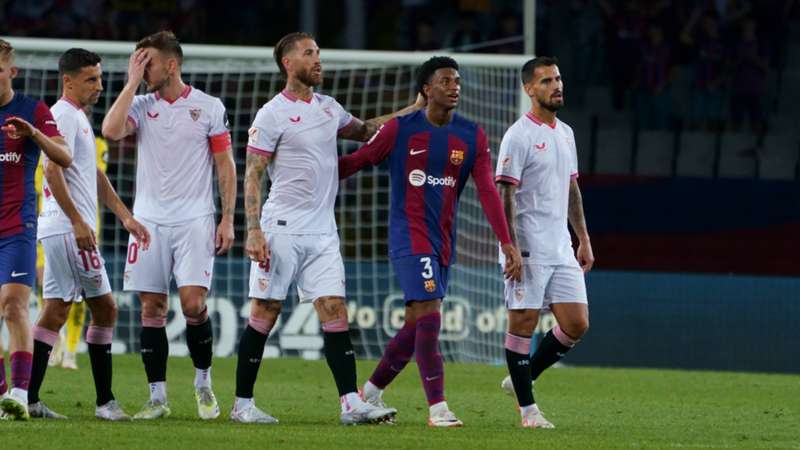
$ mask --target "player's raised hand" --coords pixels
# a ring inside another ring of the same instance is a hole
[[[96,237],[94,232],[85,221],[79,219],[72,223],[75,238],[78,248],[81,250],[93,251],[96,247]]]
[[[254,228],[249,230],[246,242],[246,251],[250,259],[257,262],[266,263],[270,257],[270,251],[263,233],[260,229]]]
[[[515,281],[521,281],[522,265],[522,259],[519,250],[514,245],[509,243],[510,244],[503,244],[501,249],[505,257],[504,275],[507,278],[513,279]]]
[[[591,269],[595,260],[592,249],[591,245],[588,241],[586,242],[580,242],[578,248],[577,252],[576,257],[584,273],[588,273]]]
[[[232,221],[227,219],[222,219],[219,224],[216,231],[215,242],[216,254],[219,255],[225,254],[232,246],[235,239],[234,229]]]
[[[146,250],[149,248],[150,238],[150,234],[146,227],[138,221],[133,216],[129,216],[122,221],[123,226],[136,240],[138,245],[142,250]]]
[[[3,132],[8,134],[11,139],[17,139],[31,137],[36,131],[33,125],[20,117],[8,116],[1,128]]]
[[[144,48],[139,48],[129,57],[128,74],[128,82],[138,84],[143,80],[145,69],[151,58],[150,52]]]

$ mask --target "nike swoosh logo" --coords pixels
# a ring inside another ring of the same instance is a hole
[[[437,379],[441,376],[427,377],[426,375],[425,380],[428,381],[432,381]]]
[[[13,278],[24,276],[29,274],[26,272],[18,273],[14,271],[12,271],[11,276]]]
[[[411,155],[417,155],[423,153],[427,151],[427,149],[422,149],[414,150],[416,149],[411,149],[409,153]]]

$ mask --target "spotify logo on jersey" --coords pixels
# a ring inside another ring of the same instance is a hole
[[[412,186],[419,187],[425,184],[426,180],[426,176],[425,172],[419,169],[414,169],[409,174],[409,182]]]

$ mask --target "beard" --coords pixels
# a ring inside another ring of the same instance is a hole
[[[563,95],[561,101],[541,101],[539,102],[541,106],[545,109],[554,113],[556,112],[564,106]]]
[[[157,83],[153,84],[147,83],[147,89],[146,89],[148,93],[153,93],[158,91],[165,86],[168,85],[171,79],[171,75],[165,75],[163,79]]]
[[[299,81],[305,85],[310,87],[314,87],[318,86],[321,82],[321,75],[319,79],[315,79],[314,75],[312,74],[312,70],[308,69],[310,70],[306,70],[296,73],[296,77]]]

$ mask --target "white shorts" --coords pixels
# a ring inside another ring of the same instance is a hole
[[[577,264],[573,265],[557,265],[523,264],[522,282],[505,279],[504,296],[506,307],[513,310],[524,309],[535,309],[539,310],[548,308],[552,303],[588,303],[583,270]]]
[[[137,218],[150,232],[151,240],[148,250],[141,250],[134,237],[130,235],[125,269],[123,287],[125,291],[147,292],[168,294],[171,278],[174,275],[178,287],[189,286],[199,286],[210,289],[213,272],[215,244],[214,245],[215,231],[214,215],[207,215],[176,225],[161,225]]]
[[[82,300],[82,296],[86,298],[94,298],[110,293],[111,289],[105,266],[105,262],[99,250],[89,251],[82,251],[77,246],[74,233],[70,232],[65,234],[51,236],[41,239],[45,261],[43,279],[43,299],[61,299],[66,302],[77,302]]]
[[[337,232],[325,234],[294,235],[286,234],[266,234],[271,256],[268,264],[251,263],[249,286],[249,298],[285,301],[291,283],[295,280],[300,301],[308,302],[324,296],[345,297],[345,272],[339,246],[339,238]]]

